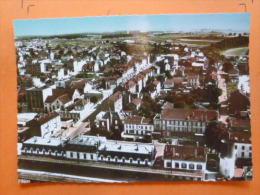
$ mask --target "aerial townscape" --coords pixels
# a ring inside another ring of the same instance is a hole
[[[190,31],[146,31],[134,30],[107,32],[66,34],[42,36],[16,36],[18,111],[18,172],[19,182],[129,182],[152,181],[206,181],[253,180],[252,164],[251,126],[248,46],[249,42],[249,32],[239,32],[231,29],[226,31],[205,29]]]

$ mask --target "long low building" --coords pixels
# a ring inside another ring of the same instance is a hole
[[[23,143],[21,150],[21,153],[24,154],[43,156],[48,156],[58,158],[65,158],[74,160],[89,161],[101,161],[124,164],[140,165],[145,166],[152,166],[155,159],[156,152],[156,148],[153,144],[149,144],[133,142],[121,142],[109,140],[108,142],[105,137],[93,136],[80,135],[70,141],[58,138],[53,138],[33,137]]]

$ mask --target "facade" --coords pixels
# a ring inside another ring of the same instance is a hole
[[[21,153],[23,154],[38,155],[44,156],[61,157],[66,157],[66,154],[64,148],[65,140],[61,140],[60,138],[49,138],[37,137],[33,137],[22,143]]]
[[[53,88],[44,86],[45,87],[35,88],[30,88],[26,90],[26,94],[27,106],[29,110],[37,112],[41,112],[44,111],[44,103],[47,98],[47,97],[52,95],[52,89]]]
[[[97,151],[100,145],[104,142],[106,142],[106,137],[92,136],[79,135],[79,136],[68,142],[68,143],[65,148],[66,152],[66,158],[70,159],[79,160],[89,160],[96,161],[98,160]]]
[[[189,109],[178,109],[172,108],[174,109],[166,109],[162,110],[161,114],[157,114],[154,118],[154,127],[156,131],[161,131],[163,137],[173,137],[175,136],[180,137],[188,137],[193,136],[197,134],[204,134],[207,124],[212,121],[216,121],[219,119],[219,115],[218,111],[209,110]]]
[[[153,133],[154,129],[154,126],[151,120],[151,119],[139,116],[127,116],[124,123],[124,130],[121,135],[124,138],[129,138],[134,140],[138,138],[142,138],[146,135],[150,135],[149,136]]]
[[[122,92],[119,91],[115,93],[109,97],[109,107],[112,111],[119,112],[122,110],[123,106],[123,97]]]
[[[144,144],[129,142],[128,142],[107,141],[107,142],[100,145],[99,149],[98,160],[104,162],[108,162],[126,164],[134,165],[151,166],[153,165],[154,158],[156,153],[156,150],[154,146],[150,144]]]
[[[205,173],[206,169],[207,155],[205,147],[189,146],[168,145],[166,145],[164,151],[163,160],[165,169],[179,170],[182,171],[193,171],[194,173],[199,172]]]

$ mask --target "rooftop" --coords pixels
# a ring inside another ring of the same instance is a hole
[[[70,141],[69,144],[80,145],[85,145],[92,146],[96,145],[100,140],[101,143],[105,143],[106,141],[106,137],[92,136],[80,135]]]
[[[162,110],[161,115],[161,119],[178,120],[198,121],[207,121],[205,122],[216,120],[220,117],[219,116],[218,111],[212,110],[208,110],[190,109],[181,109],[173,108],[171,109],[166,109]]]
[[[24,142],[24,144],[34,144],[38,145],[51,146],[58,146],[62,144],[65,141],[59,138],[49,138],[37,137],[35,136],[31,138]]]
[[[146,118],[141,116],[127,116],[125,122],[125,124],[152,124],[152,120],[150,118]]]
[[[184,146],[170,145],[166,145],[164,150],[164,154],[163,158],[166,159],[179,160],[194,161],[205,162],[206,160],[206,149],[205,147],[189,146]]]
[[[129,153],[145,154],[149,154],[153,151],[155,147],[153,145],[149,144],[143,144],[131,142],[122,142],[109,140],[105,143],[102,143],[99,148],[99,150],[108,151],[120,152]]]

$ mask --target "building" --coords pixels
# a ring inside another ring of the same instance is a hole
[[[24,154],[29,154],[45,156],[60,157],[66,157],[66,154],[63,146],[66,142],[66,140],[63,140],[59,138],[46,138],[40,137],[34,136],[36,137],[33,137],[24,142],[23,143],[21,150],[21,153]]]
[[[42,116],[38,115],[31,121],[28,124],[29,127],[33,129],[33,131],[40,132],[41,137],[46,138],[53,136],[56,133],[61,130],[61,118],[58,112],[52,112]]]
[[[187,81],[189,86],[196,87],[200,86],[199,75],[195,75],[194,73],[194,75],[190,74],[186,76]]]
[[[117,92],[110,96],[109,99],[108,103],[109,105],[109,109],[113,110],[111,111],[120,112],[122,110],[123,106],[123,96],[121,91],[117,91]]]
[[[154,127],[151,119],[139,116],[127,116],[124,123],[124,130],[121,135],[123,138],[136,140],[137,139],[143,139],[146,135],[151,136],[154,130]]]
[[[66,158],[70,159],[79,160],[91,160],[96,161],[98,160],[98,156],[97,151],[99,147],[102,143],[106,142],[106,138],[105,137],[93,136],[80,135],[78,136],[67,143],[65,147],[66,154]]]
[[[218,111],[210,110],[188,109],[178,109],[172,108],[174,109],[166,109],[162,110],[161,114],[157,114],[154,118],[154,127],[156,131],[161,131],[163,137],[192,137],[195,135],[203,135],[205,132],[207,124],[212,121],[216,121],[219,119],[219,115]]]
[[[207,155],[205,147],[189,146],[168,145],[166,145],[164,150],[163,161],[164,164],[164,168],[174,170],[187,171],[200,172],[204,173],[206,170]],[[199,178],[202,179],[204,178]]]
[[[229,99],[229,114],[231,115],[240,114],[241,111],[245,111],[248,110],[249,104],[250,104],[249,99],[242,91],[238,90],[237,90],[232,93]]]
[[[174,80],[172,79],[166,79],[164,83],[164,88],[166,89],[170,89],[174,87]]]
[[[96,128],[100,129],[101,130],[110,131],[108,130],[116,131],[120,131],[121,128],[122,130],[122,122],[121,117],[118,112],[110,111],[105,111],[107,112],[101,111],[96,117],[95,122]]]
[[[252,158],[252,150],[251,137],[251,133],[245,132],[229,132],[229,141],[232,143],[234,143],[233,147],[234,147],[236,158]]]
[[[44,86],[44,87],[37,88],[32,88],[26,89],[26,96],[27,106],[30,111],[39,112],[43,112],[44,110],[44,103],[47,98],[47,97],[52,95],[52,89],[53,88]]]
[[[148,166],[152,166],[155,158],[156,152],[155,146],[151,144],[143,144],[131,142],[106,141],[108,142],[106,142],[101,144],[98,151],[98,160],[104,162],[119,163],[124,164],[139,165]]]

